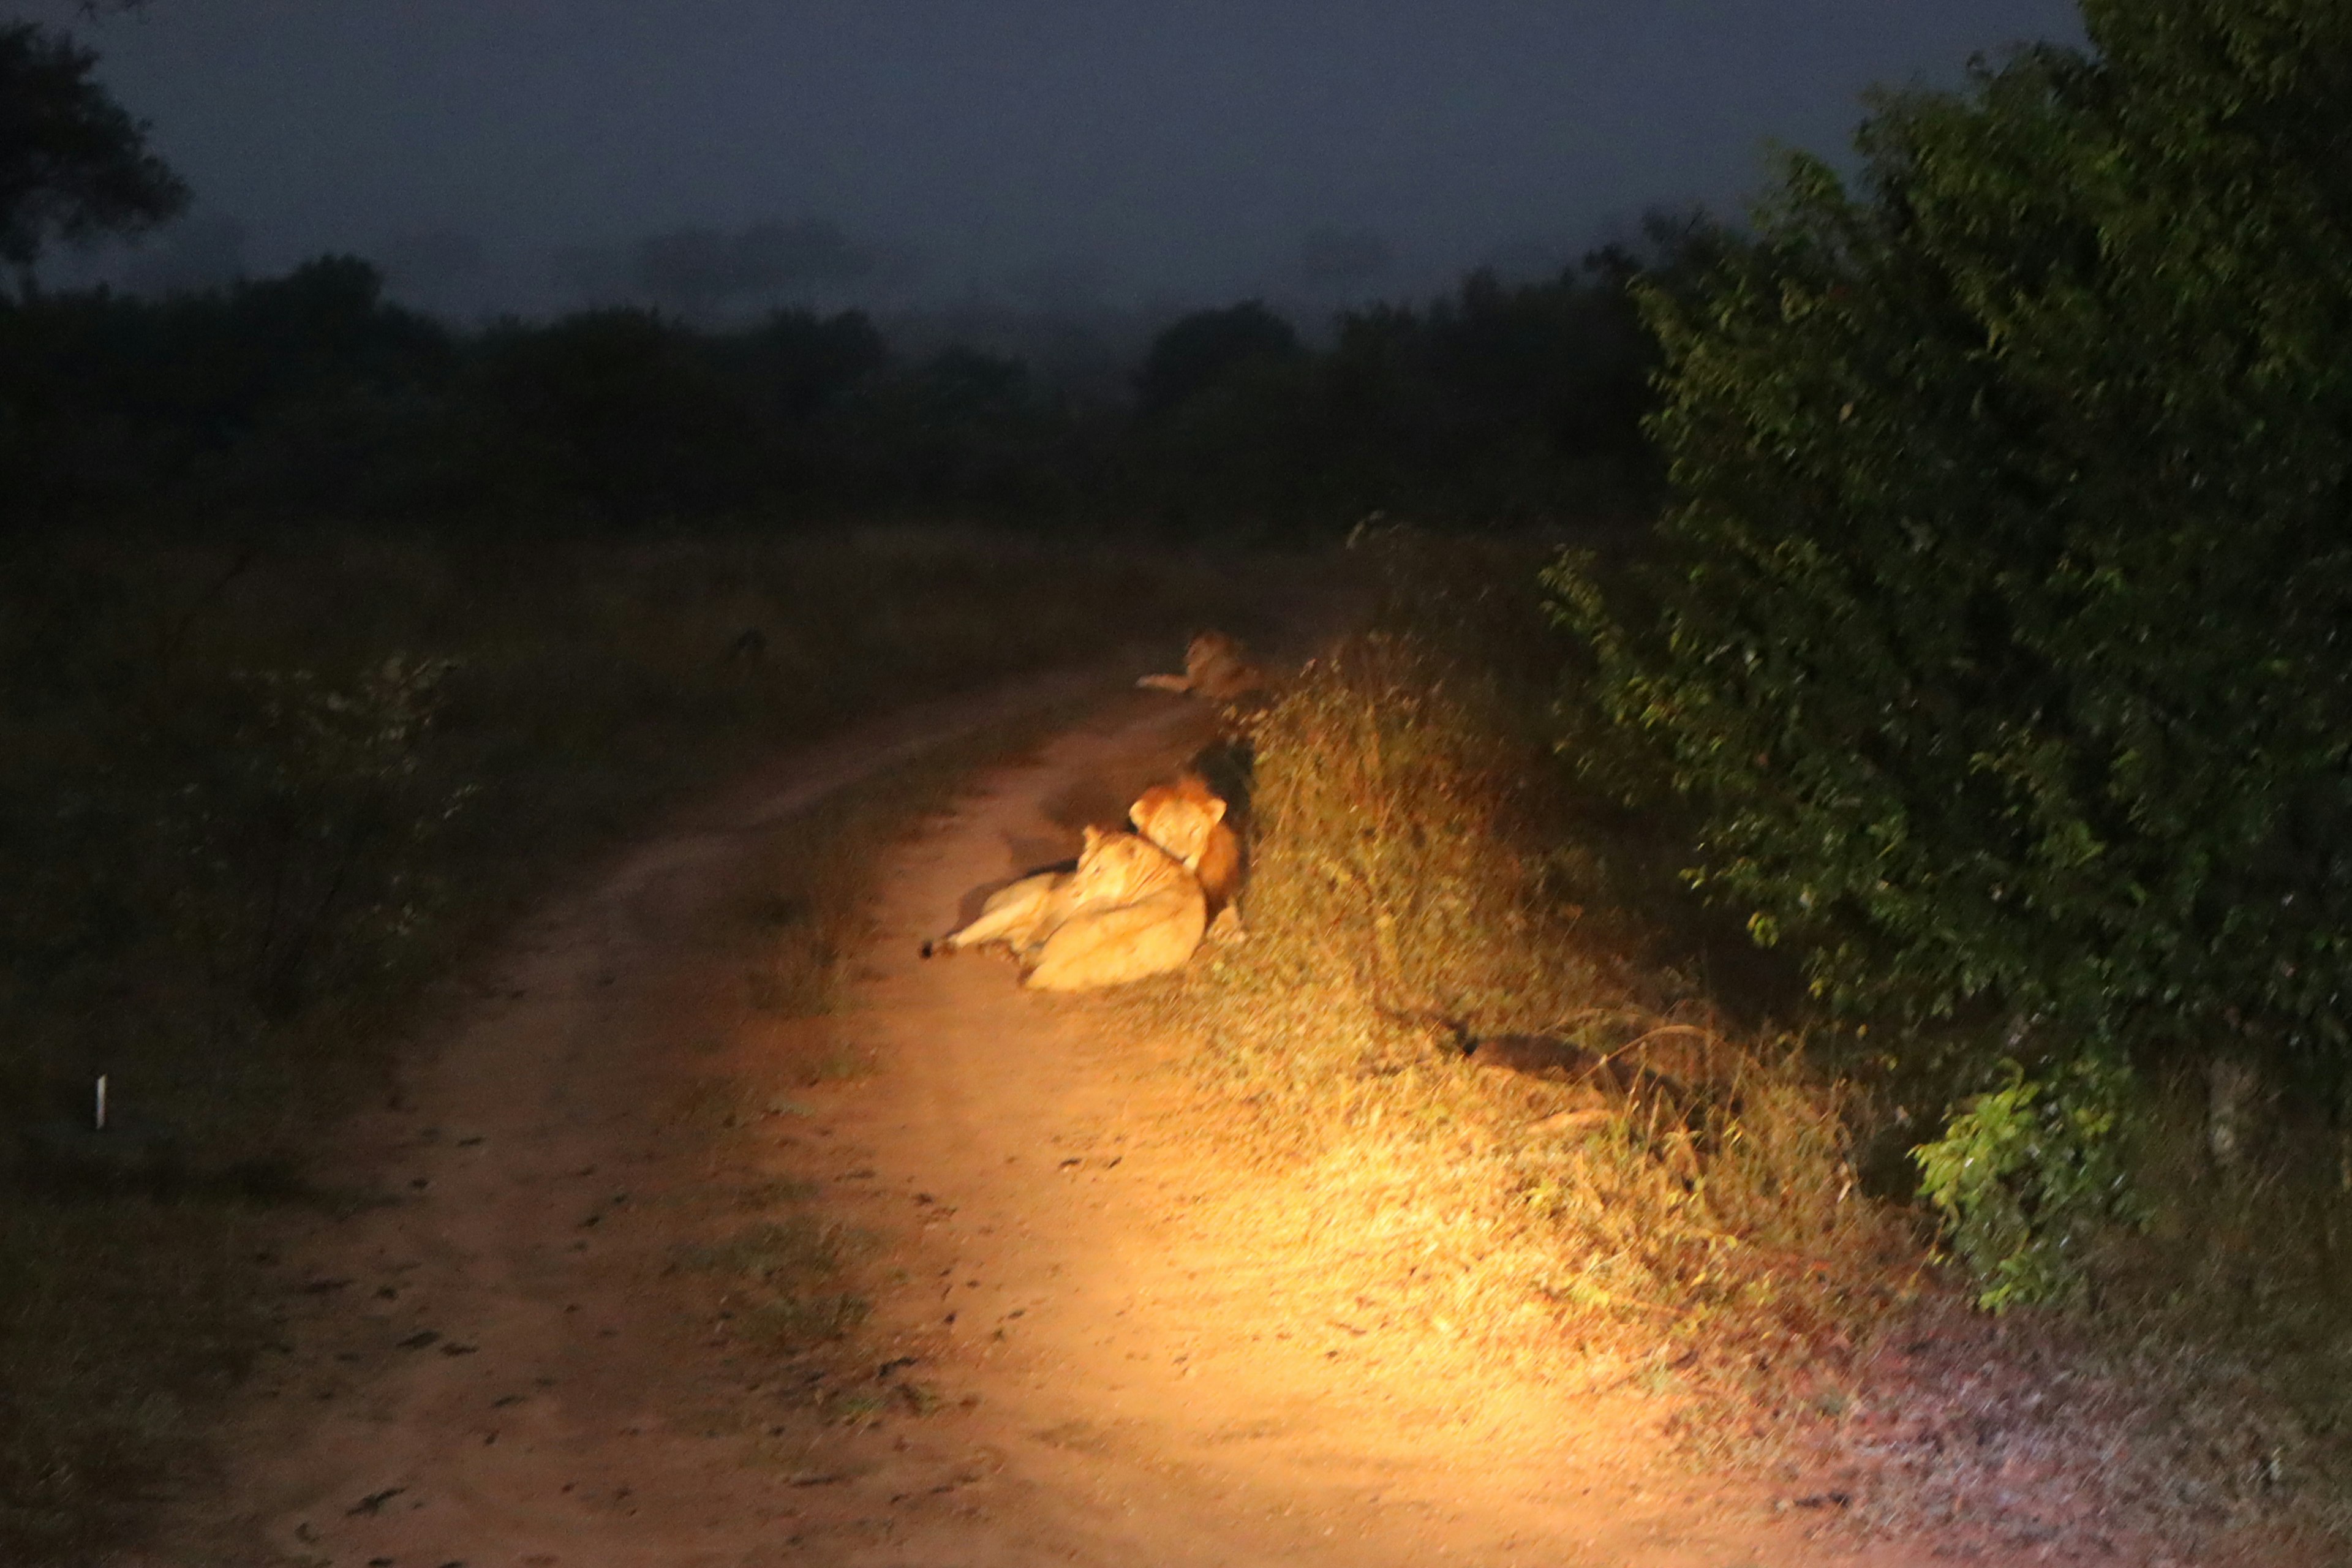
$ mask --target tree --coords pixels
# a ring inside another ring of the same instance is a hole
[[[1858,190],[1816,159],[1793,158],[1751,241],[1724,245],[1695,286],[1646,298],[1665,355],[1664,406],[1652,422],[1679,494],[1654,564],[1612,592],[1589,560],[1553,573],[1562,618],[1591,639],[1601,710],[1643,738],[1699,815],[1694,879],[1808,958],[1818,991],[1914,1059],[1961,1044],[1982,1088],[1915,1157],[1990,1306],[2066,1293],[2081,1279],[2077,1227],[2131,1211],[2116,1151],[2132,1123],[2134,1068],[2170,1058],[2239,1066],[2263,1058],[2321,1104],[2352,1085],[2352,7],[2298,0],[2083,0],[2091,54],[2043,46],[1974,69],[1966,92],[1882,94],[1861,133]]]
[[[63,34],[32,23],[0,24],[0,260],[17,268],[29,292],[32,264],[54,242],[86,243],[103,236],[136,234],[180,213],[189,198],[185,184],[146,146],[147,125],[132,119],[91,76],[99,58]]]
[[[2340,1081],[2352,1058],[2352,8],[2292,0],[2084,0],[2091,53],[2041,47],[1975,69],[1965,92],[1880,95],[1861,133],[1858,188],[1816,160],[1794,158],[1750,241],[1725,244],[1699,286],[1647,299],[1665,353],[1664,406],[1652,422],[1679,495],[1641,596],[1612,594],[1575,564],[1554,575],[1566,617],[1591,639],[1607,713],[1652,742],[1704,821],[1694,875],[1769,939],[1801,947],[1829,999],[1872,1019],[1979,1021],[2045,1061],[2086,1051],[2246,1050]]]
[[[1303,352],[1295,329],[1256,300],[1227,307],[1188,314],[1160,332],[1153,341],[1137,381],[1139,412],[1147,418],[1167,414],[1251,362],[1295,360]]]

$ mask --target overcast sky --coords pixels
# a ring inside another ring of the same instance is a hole
[[[266,274],[327,249],[383,260],[408,296],[461,315],[649,292],[711,312],[795,296],[824,304],[991,300],[1061,306],[1200,303],[1255,293],[1306,300],[1420,292],[1482,261],[1528,270],[1574,255],[1655,204],[1738,210],[1771,140],[1841,152],[1869,83],[1954,82],[1969,55],[2030,37],[2077,38],[2072,0],[1456,0],[1418,5],[1328,0],[971,0],[959,5],[907,0],[150,0],[140,15],[91,24],[67,0],[0,5],[0,12],[70,25],[105,55],[101,74],[198,194],[189,220],[111,271],[187,282],[238,268]]]

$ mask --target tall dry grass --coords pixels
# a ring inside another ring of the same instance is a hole
[[[679,797],[859,716],[1149,639],[1171,647],[1203,623],[1248,625],[1285,586],[1283,568],[974,532],[900,530],[793,540],[455,542],[419,537],[313,536],[252,548],[92,537],[0,545],[0,1562],[86,1563],[138,1527],[159,1488],[201,1450],[205,1420],[275,1334],[276,1307],[257,1284],[285,1206],[366,1204],[324,1135],[342,1110],[383,1089],[399,1038],[426,1017],[434,987],[544,889]],[[118,1139],[94,1144],[81,1131],[97,1074],[109,1075]],[[857,890],[828,887],[809,929],[835,944]],[[802,973],[773,976],[781,1005],[802,1005],[826,983],[820,952]]]
[[[1150,1026],[1193,1039],[1196,1078],[1235,1113],[1271,1202],[1318,1220],[1305,1246],[1406,1317],[1556,1378],[1601,1386],[1645,1376],[1710,1394],[1741,1394],[1843,1352],[1914,1294],[1924,1258],[1910,1226],[1857,1191],[1845,1102],[1787,1034],[1729,1023],[1700,987],[1659,956],[1672,947],[1632,912],[1598,905],[1612,890],[1579,846],[1580,805],[1548,744],[1538,690],[1509,673],[1527,650],[1476,653],[1482,637],[1538,635],[1518,606],[1449,600],[1443,572],[1415,571],[1412,593],[1376,629],[1333,644],[1248,728],[1253,762],[1246,943],[1217,949],[1177,984],[1135,1000]]]

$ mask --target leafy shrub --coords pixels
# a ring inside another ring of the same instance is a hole
[[[2247,0],[2087,5],[2095,58],[2045,47],[1977,71],[1967,93],[1885,95],[1859,138],[1867,168],[1858,195],[1819,162],[1795,157],[1752,242],[1729,244],[1696,294],[1646,296],[1667,353],[1666,405],[1654,423],[1680,493],[1643,612],[1571,560],[1553,574],[1561,616],[1591,641],[1610,717],[1655,740],[1706,816],[1696,876],[1753,911],[1758,938],[1803,943],[1822,992],[1850,1008],[1920,1018],[1997,1007],[2068,1037],[2183,1039],[2228,1027],[2334,1064],[2344,1055],[2340,990],[2352,914],[2352,665],[2340,635],[2352,578],[2341,522],[2352,458],[2352,186],[2339,153],[2352,125],[2352,14]]]
[[[415,874],[426,841],[474,790],[425,774],[420,753],[453,662],[394,654],[345,684],[331,684],[308,669],[238,673],[233,744],[190,752],[203,762],[194,778],[177,794],[173,823],[185,861],[179,911],[218,984],[267,1012],[282,1015],[299,1005],[319,983],[351,963],[383,964],[418,925],[428,896]]]
[[[2084,1283],[2079,1254],[2084,1226],[2104,1218],[2137,1219],[2141,1212],[2126,1188],[2126,1161],[2135,1089],[2126,1065],[2087,1054],[2063,1065],[2051,1082],[2029,1079],[2011,1062],[2008,1087],[1979,1094],[1951,1119],[1940,1138],[1916,1149],[1924,1195],[1939,1214],[1959,1256],[1981,1282],[1978,1304],[1996,1313],[2016,1304],[2064,1299]]]
[[[1726,243],[1699,288],[1644,296],[1665,351],[1664,406],[1653,422],[1679,494],[1657,562],[1630,591],[1604,591],[1588,563],[1563,562],[1552,576],[1562,617],[1591,641],[1607,716],[1652,740],[1702,818],[1694,879],[1750,913],[1757,940],[1800,944],[1822,994],[1853,1015],[2020,1020],[2054,1057],[2117,1041],[2155,1051],[2226,1034],[2336,1079],[2347,1063],[2342,994],[2352,940],[2352,552],[2343,525],[2352,456],[2352,12],[2271,0],[2086,0],[2092,55],[2041,47],[1975,70],[1965,92],[1882,94],[1858,138],[1864,173],[1853,191],[1820,161],[1794,156],[1751,241]]]

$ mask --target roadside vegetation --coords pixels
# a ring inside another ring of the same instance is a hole
[[[2252,0],[2090,1],[2091,53],[2043,47],[1978,67],[1962,90],[1878,95],[1855,179],[1793,155],[1748,229],[1688,232],[1675,265],[1632,285],[1662,353],[1654,437],[1674,495],[1654,533],[1573,538],[1541,574],[1444,542],[1369,541],[1412,555],[1381,631],[1334,647],[1256,721],[1251,944],[1190,980],[1162,1021],[1204,1038],[1203,1068],[1251,1109],[1264,1155],[1421,1268],[1427,1310],[1509,1338],[1540,1331],[1736,1388],[1800,1419],[1779,1436],[1853,1483],[1818,1493],[1887,1524],[2003,1508],[1992,1473],[2040,1474],[2121,1537],[2185,1548],[2347,1531],[2352,1267],[2344,1224],[2352,1062],[2344,1030],[2347,685],[2345,480],[2352,455],[2352,281],[2342,164],[2352,26],[2334,13]],[[2017,1517],[2008,1544],[2041,1540],[2055,1521]],[[1535,1068],[1514,1078],[1479,1072],[1486,1052]]]
[[[1911,1131],[1916,1157],[1872,1162],[1877,1191],[1924,1200],[1988,1310],[2079,1301],[2134,1344],[2182,1335],[2249,1369],[2315,1440],[2344,1428],[2352,1281],[2341,1224],[2352,1066],[2345,1023],[2352,668],[2344,645],[2352,289],[2342,167],[2352,23],[2336,12],[2246,0],[2088,3],[2091,55],[2045,47],[1979,69],[1964,92],[1884,95],[1858,139],[1865,167],[1851,188],[1819,162],[1794,158],[1750,237],[1727,237],[1691,287],[1642,291],[1665,355],[1656,434],[1678,492],[1646,562],[1569,555],[1550,574],[1557,612],[1593,660],[1590,702],[1572,708],[1591,777],[1628,800],[1669,799],[1690,816],[1692,881],[1801,966],[1853,1074]]]
[[[1535,576],[1540,541],[1476,546],[1395,531],[1359,539],[1388,588],[1370,625],[1324,648],[1276,700],[1244,720],[1249,773],[1220,781],[1248,802],[1247,942],[1216,947],[1174,986],[1137,994],[1147,1022],[1200,1041],[1192,1066],[1213,1100],[1229,1106],[1286,1205],[1306,1199],[1345,1263],[1453,1335],[1593,1386],[1748,1379],[1759,1365],[1795,1373],[1844,1347],[1917,1294],[1924,1260],[1912,1227],[1859,1193],[1843,1091],[1811,1070],[1800,1036],[1728,1009],[1707,952],[1737,952],[1660,877],[1662,843],[1578,786],[1550,756],[1559,646],[1547,633]]]

